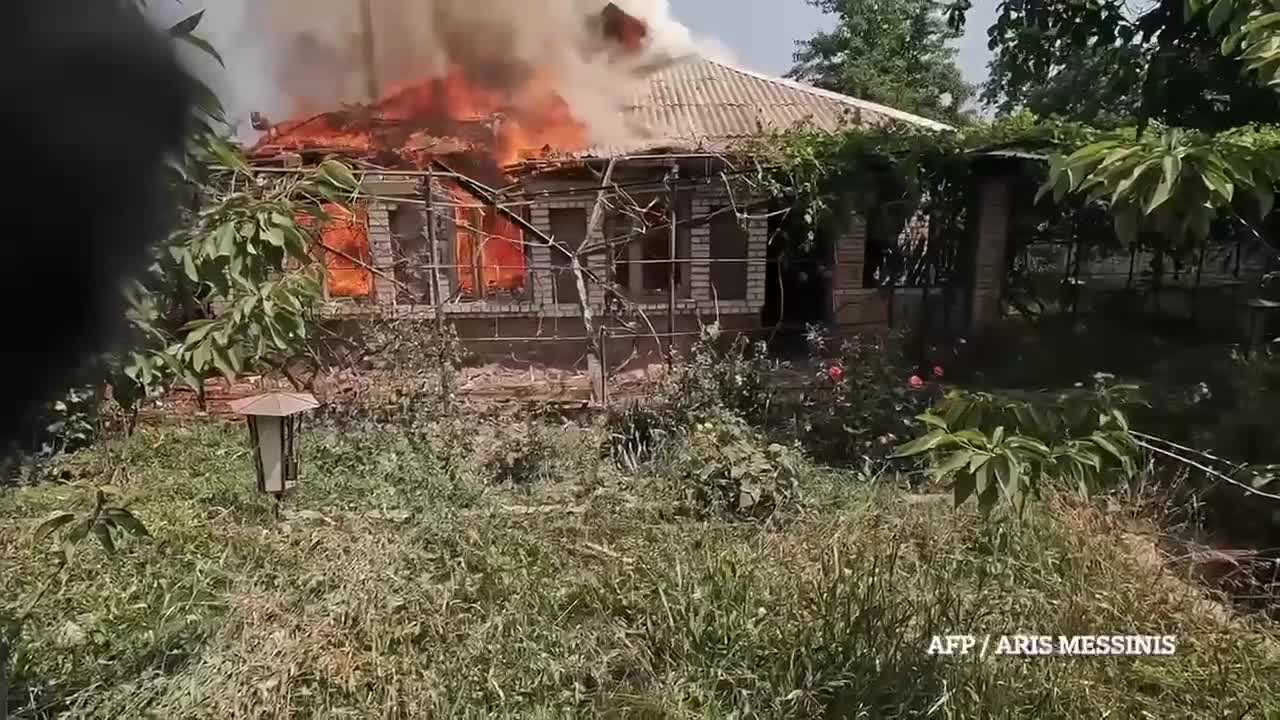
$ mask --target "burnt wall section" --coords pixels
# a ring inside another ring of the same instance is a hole
[[[652,166],[619,169],[614,182],[628,189],[625,200],[608,199],[598,228],[587,227],[598,198],[598,179],[531,176],[509,206],[538,230],[572,253],[584,244],[599,249],[586,255],[587,270],[631,296],[632,305],[618,316],[606,311],[604,284],[587,281],[588,301],[605,330],[604,349],[609,372],[633,370],[665,361],[669,350],[686,351],[698,336],[702,325],[717,320],[727,333],[760,331],[768,268],[769,223],[766,217],[749,215],[743,197],[731,198],[718,177],[684,174],[676,193],[677,251],[674,266],[679,288],[674,306],[668,300],[667,267],[653,271],[655,263],[670,262],[670,206],[663,180],[668,168]],[[333,302],[325,310],[334,320],[407,319],[433,324],[439,308],[458,332],[469,352],[482,361],[522,367],[528,364],[572,368],[585,363],[585,332],[569,255],[534,238],[526,238],[527,287],[520,297],[468,297],[459,283],[459,209],[479,206],[437,176],[428,208],[420,177],[367,176],[369,243],[375,290],[365,303]],[[633,214],[640,199],[658,201],[660,210],[646,220],[650,246],[641,252],[631,248],[640,233],[609,237],[609,214]],[[633,263],[622,272],[613,259],[620,251]],[[427,222],[434,216],[437,247],[431,248]],[[638,283],[628,284],[627,274],[636,274]]]
[[[352,317],[371,313],[397,317],[434,318],[437,298],[433,297],[431,271],[434,264],[446,316],[459,319],[495,317],[519,318],[574,319],[579,335],[581,310],[568,256],[533,239],[525,243],[530,286],[520,298],[460,300],[455,259],[457,226],[452,214],[460,199],[437,187],[432,199],[438,226],[434,263],[426,229],[426,204],[415,181],[374,176],[366,180],[366,187],[376,188],[377,197],[369,203],[369,238],[375,287],[373,307],[334,302],[328,309],[331,315]],[[765,301],[768,233],[767,219],[740,214],[727,193],[712,179],[680,188],[677,197],[677,315],[710,321],[717,316],[758,317]],[[586,226],[597,198],[596,187],[581,181],[537,179],[527,183],[525,213],[532,226],[573,250],[583,243],[602,248],[609,223],[603,222],[593,231]],[[665,331],[665,316],[670,309],[666,290],[644,287],[633,302]],[[588,254],[585,265],[594,275],[627,289],[608,251]],[[588,282],[590,306],[599,314],[605,307],[604,286]],[[631,251],[637,272],[664,261]],[[628,176],[628,183],[641,178],[660,182],[663,175],[650,173]],[[670,229],[655,229],[651,234],[667,234]]]
[[[769,239],[768,220],[762,217],[744,216],[721,186],[711,185],[694,192],[692,202],[692,216],[706,220],[694,225],[691,231],[692,281],[693,297],[703,316],[713,316],[717,311],[722,315],[761,314],[765,301],[768,243]],[[745,236],[745,254],[730,258],[742,244]],[[743,292],[741,298],[735,297],[734,288],[740,285]],[[718,285],[717,280],[726,283],[727,294]],[[729,237],[715,237],[719,233],[727,233]]]

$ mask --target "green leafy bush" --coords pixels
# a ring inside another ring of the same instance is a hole
[[[691,435],[686,474],[688,500],[700,511],[739,518],[765,521],[798,505],[800,497],[799,480],[804,457],[795,449],[776,443],[767,443],[740,418],[725,417],[697,424]]]
[[[886,337],[856,336],[844,342],[833,353],[824,335],[812,328],[808,337],[812,365],[815,369],[802,398],[802,414],[797,421],[799,435],[806,447],[823,460],[837,464],[856,459],[888,455],[897,441],[913,433],[914,417],[925,410],[937,397],[939,381],[944,373],[941,367],[931,369],[929,378],[913,375],[905,358],[902,336],[896,334]]]
[[[656,405],[675,423],[685,426],[727,413],[741,417],[753,423],[762,424],[767,421],[776,396],[774,374],[778,366],[769,356],[765,342],[752,343],[747,337],[739,335],[730,340],[723,337],[718,322],[704,327],[687,357],[679,358],[658,394]]]
[[[953,390],[935,409],[918,417],[930,431],[897,449],[897,457],[929,456],[934,481],[950,485],[957,507],[974,496],[982,513],[987,515],[1002,499],[1021,515],[1029,499],[1038,498],[1045,483],[1060,483],[1086,496],[1120,486],[1138,474],[1141,451],[1130,430],[1124,409],[1136,403],[1136,386],[1108,385],[1109,376],[1099,375],[1094,388],[1058,393],[1012,393],[1001,395]]]
[[[550,434],[554,431],[535,420],[524,420],[516,422],[500,424],[484,422],[476,425],[475,451],[484,459],[483,466],[490,479],[500,484],[529,485],[551,479],[552,473],[551,465],[555,452]]]
[[[73,387],[60,399],[53,402],[44,417],[43,438],[40,444],[40,455],[47,457],[86,448],[94,442],[97,436],[97,423],[99,399],[93,387]]]

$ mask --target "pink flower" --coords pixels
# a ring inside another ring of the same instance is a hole
[[[944,370],[942,366],[935,366],[932,371],[934,379],[942,379],[944,376]]]
[[[918,389],[923,387],[925,383],[923,379],[917,375],[914,375],[909,378],[909,385],[914,389]]]
[[[828,368],[827,375],[832,381],[837,383],[841,381],[844,375],[844,371],[842,367],[838,365],[833,365]]]

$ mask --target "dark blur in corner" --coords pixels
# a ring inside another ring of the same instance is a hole
[[[0,48],[0,144],[0,168],[8,182],[2,197],[4,223],[0,251],[0,286],[4,291],[3,322],[6,363],[0,419],[0,443],[8,444],[27,411],[59,390],[87,357],[103,349],[123,326],[124,307],[119,294],[120,282],[143,263],[147,246],[168,231],[171,203],[166,202],[163,162],[165,154],[180,148],[191,93],[167,37],[144,24],[123,0],[18,0],[8,5]]]

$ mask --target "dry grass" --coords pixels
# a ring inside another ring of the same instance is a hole
[[[1130,527],[1093,510],[1056,508],[1019,527],[989,527],[945,504],[911,503],[900,493],[815,469],[806,480],[807,508],[778,529],[684,518],[669,478],[629,477],[600,462],[596,431],[577,426],[552,433],[545,470],[531,486],[495,486],[478,447],[441,428],[414,437],[375,431],[317,436],[308,448],[303,490],[284,525],[272,522],[268,504],[254,494],[240,427],[147,428],[118,453],[131,467],[125,487],[155,538],[127,544],[115,560],[87,548],[55,595],[38,611],[19,656],[13,705],[18,716],[209,718],[348,717],[952,717],[1275,717],[1280,701],[1271,691],[1280,668],[1280,646],[1270,628],[1207,609],[1187,584],[1170,582],[1160,567],[1121,550]],[[925,653],[931,634],[948,632],[1078,634],[1144,633],[1180,636],[1174,658],[938,658]],[[47,486],[0,494],[0,556],[6,579],[0,603],[15,603],[38,581],[42,561],[28,534],[42,516],[72,500],[66,488]],[[110,462],[106,450],[76,457],[69,470],[91,478]],[[412,518],[379,519],[385,511],[410,511]]]

